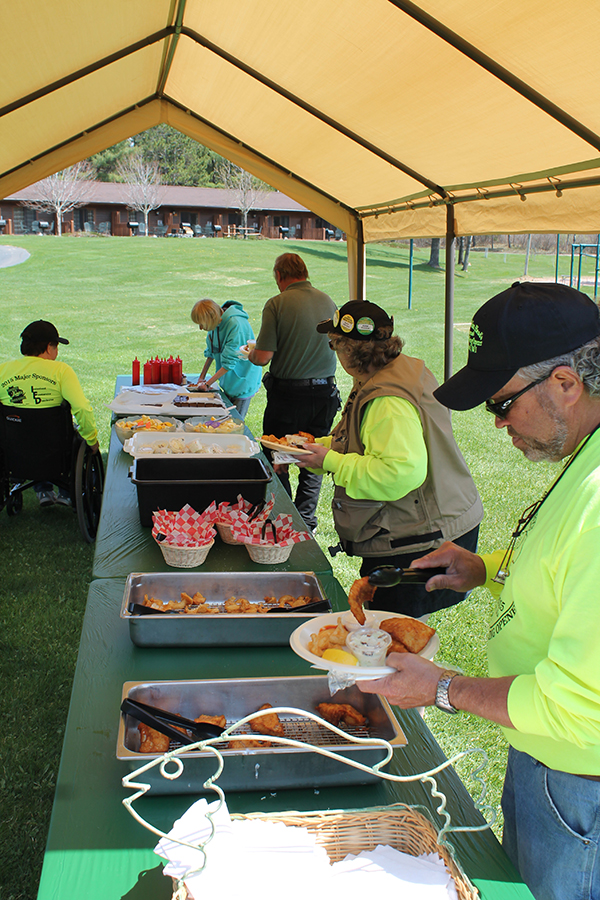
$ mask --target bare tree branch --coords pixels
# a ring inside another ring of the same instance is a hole
[[[118,165],[117,170],[119,178],[124,182],[126,201],[130,209],[143,212],[145,221],[145,233],[148,237],[148,215],[151,210],[158,208],[162,205],[165,192],[163,186],[158,164],[145,162],[140,154],[135,153],[129,156]]]
[[[48,212],[56,217],[56,232],[58,236],[62,236],[62,220],[64,215],[74,209],[85,205],[91,197],[93,189],[93,167],[86,161],[82,161],[42,180],[35,186],[39,196],[33,200],[23,200],[20,204],[28,208]]]
[[[248,215],[251,210],[260,208],[264,206],[270,190],[269,186],[255,176],[226,160],[222,160],[217,169],[219,178],[227,189],[231,192],[234,203],[242,216],[244,228],[247,229]],[[245,230],[244,237],[247,235]]]

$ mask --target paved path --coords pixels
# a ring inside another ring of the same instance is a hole
[[[30,254],[25,249],[11,246],[0,245],[0,268],[13,266],[23,262],[29,258]]]

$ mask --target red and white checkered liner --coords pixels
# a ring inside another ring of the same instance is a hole
[[[238,497],[238,502],[230,508],[227,513],[232,535],[238,542],[242,543],[269,546],[285,547],[310,538],[309,532],[299,532],[292,526],[292,516],[288,514],[278,516],[271,520],[271,514],[274,504],[274,494],[271,497],[260,514],[250,521],[248,514],[252,506]],[[263,539],[263,528],[268,519],[275,526],[276,542],[273,538],[273,531],[270,524],[264,529],[265,535]]]
[[[156,541],[159,534],[166,535],[164,543],[175,546],[184,547],[194,547],[207,545],[213,541],[216,534],[214,526],[217,515],[217,508],[214,501],[200,514],[187,504],[179,511],[158,510],[153,513],[153,525],[152,534]]]

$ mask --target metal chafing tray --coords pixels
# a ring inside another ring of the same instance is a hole
[[[324,610],[312,613],[293,612],[260,614],[185,614],[181,613],[131,614],[131,604],[143,604],[145,594],[167,601],[178,600],[184,591],[192,597],[198,590],[211,606],[222,607],[223,602],[230,597],[245,598],[252,603],[263,603],[265,597],[308,596],[315,600],[326,600],[324,589],[313,572],[157,572],[153,573],[130,573],[126,582],[120,616],[129,623],[131,641],[136,645],[149,647],[287,645],[291,634],[298,626],[321,614]]]
[[[355,685],[330,696],[327,677],[321,676],[202,680],[190,681],[130,682],[124,684],[122,698],[128,697],[193,719],[201,715],[226,715],[227,727],[267,703],[274,707],[285,706],[314,712],[317,704],[323,702],[349,703],[368,718],[365,726],[340,726],[344,731],[360,737],[383,738],[395,746],[406,745],[406,739],[387,701],[378,695],[362,693]],[[364,784],[378,781],[378,776],[321,755],[310,749],[274,745],[255,749],[236,749],[232,741],[231,748],[221,750],[225,763],[217,784],[226,791],[265,790],[319,787],[343,784]],[[371,767],[385,757],[385,748],[375,745],[351,743],[310,719],[290,714],[279,714],[286,737],[322,747]],[[180,756],[185,768],[176,780],[164,779],[157,765],[144,773],[142,781],[150,783],[154,794],[181,794],[206,792],[202,784],[217,771],[217,759],[210,750],[186,752]],[[139,753],[140,737],[136,719],[121,715],[116,755],[132,772],[160,754]],[[240,731],[252,732],[249,723]]]

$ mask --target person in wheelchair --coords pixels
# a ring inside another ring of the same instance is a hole
[[[99,450],[97,430],[91,405],[84,394],[74,370],[68,365],[57,360],[59,344],[69,345],[69,341],[59,335],[58,331],[52,323],[42,320],[38,320],[29,324],[21,334],[21,358],[0,364],[0,404],[22,408],[40,408],[60,406],[64,399],[68,402],[82,437],[90,447],[94,454]],[[55,492],[50,482],[37,482],[34,487],[41,507],[55,505],[72,506],[71,496],[62,488]]]

